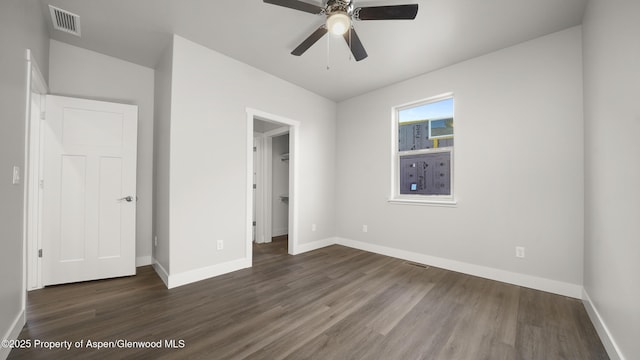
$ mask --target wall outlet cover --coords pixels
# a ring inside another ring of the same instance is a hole
[[[13,166],[13,177],[12,184],[16,185],[19,184],[20,184],[21,177],[20,176],[20,167],[18,166]]]

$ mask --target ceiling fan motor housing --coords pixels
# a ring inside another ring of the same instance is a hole
[[[338,12],[347,13],[350,17],[352,12],[353,8],[350,0],[328,0],[325,10],[325,13],[330,16],[332,14]]]

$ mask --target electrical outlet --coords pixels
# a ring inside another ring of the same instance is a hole
[[[223,250],[224,248],[224,241],[222,240],[217,240],[217,250]]]
[[[20,167],[18,166],[13,166],[13,179],[12,184],[15,185],[20,184],[21,179],[20,176]]]
[[[311,231],[314,232],[318,229],[317,228],[316,224],[312,224],[311,227]]]
[[[158,239],[157,235],[155,236],[154,237],[154,245],[157,246],[158,246]]]
[[[521,258],[525,258],[525,248],[519,246],[515,248],[516,250],[516,257]]]
[[[362,232],[366,233],[367,231],[368,233],[368,225],[362,225]]]

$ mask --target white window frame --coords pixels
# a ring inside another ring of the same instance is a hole
[[[455,194],[455,159],[456,135],[454,130],[454,146],[450,148],[426,149],[399,152],[399,112],[406,109],[440,101],[454,97],[454,124],[456,124],[455,111],[455,99],[453,93],[446,93],[432,97],[396,106],[391,109],[391,185],[390,196],[388,201],[393,204],[425,205],[438,206],[456,206],[457,202]],[[400,194],[400,170],[399,168],[401,155],[409,155],[429,153],[435,153],[438,152],[451,152],[450,171],[451,191],[450,195],[432,195],[410,194]]]

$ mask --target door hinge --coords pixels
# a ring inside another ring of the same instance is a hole
[[[44,112],[40,112],[40,120],[45,120],[46,118],[46,112],[42,111]]]
[[[255,152],[257,152],[257,148],[255,145],[253,148],[254,153]]]
[[[257,184],[253,184],[253,189],[257,189]]]
[[[256,221],[253,221],[253,226],[256,226]]]
[[[42,179],[40,180],[39,181],[39,185],[40,189],[43,189],[44,187],[44,180]]]
[[[44,250],[40,249],[38,251],[38,257],[41,258],[43,257],[43,251]]]

